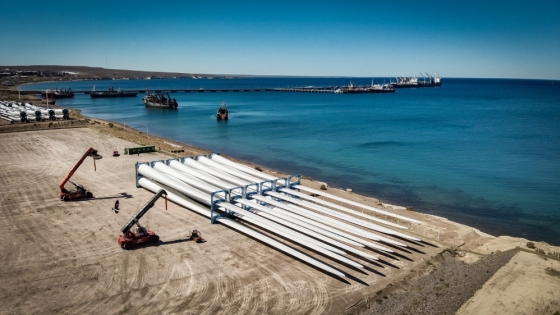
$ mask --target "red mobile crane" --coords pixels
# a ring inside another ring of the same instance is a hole
[[[59,195],[61,200],[66,201],[72,199],[85,198],[89,198],[93,197],[92,193],[79,184],[75,184],[74,182],[70,181],[70,179],[83,162],[87,156],[91,156],[94,161],[94,170],[96,170],[95,161],[102,158],[102,156],[97,154],[98,151],[90,147],[84,154],[81,158],[59,184],[60,189],[61,191]],[[68,190],[64,187],[67,182],[69,182],[74,185],[75,189],[71,191]]]
[[[121,231],[123,234],[118,237],[118,244],[124,249],[129,249],[140,244],[148,242],[152,242],[154,243],[159,241],[159,237],[152,231],[147,229],[139,224],[139,219],[146,214],[149,209],[153,207],[156,201],[163,195],[167,196],[167,192],[161,188],[152,198],[152,199],[145,204],[129,221],[129,222],[122,227]],[[137,225],[136,229],[136,233],[132,232],[131,230],[134,225]],[[167,198],[166,200],[166,207],[167,205]]]

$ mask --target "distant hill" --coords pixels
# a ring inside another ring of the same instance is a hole
[[[51,65],[12,65],[10,66],[0,66],[0,72],[5,69],[16,70],[36,71],[71,72],[79,73],[79,76],[96,77],[145,77],[149,76],[168,77],[192,76],[194,75],[208,77],[222,76],[224,75],[208,74],[201,74],[166,72],[144,71],[117,69],[107,69],[99,67],[73,66]]]

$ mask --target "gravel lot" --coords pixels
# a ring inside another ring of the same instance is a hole
[[[498,270],[508,262],[515,253],[515,251],[495,254],[481,257],[478,261],[468,264],[452,257],[446,253],[426,262],[428,274],[421,276],[415,281],[402,283],[392,286],[376,295],[371,303],[371,308],[364,315],[382,314],[386,315],[409,314],[419,315],[438,314],[455,314],[458,309]]]

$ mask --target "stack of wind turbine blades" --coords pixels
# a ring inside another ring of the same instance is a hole
[[[342,278],[344,278],[345,274],[331,267],[284,244],[230,219],[224,217],[220,217],[216,219],[216,221],[233,229],[250,236],[256,239],[296,258],[318,268],[319,269]],[[140,178],[137,183],[142,187],[155,193],[161,189],[165,189],[167,192],[167,199],[190,210],[205,216],[210,217],[210,211],[207,209],[199,205],[188,200],[182,194],[167,186],[152,182],[146,178]]]
[[[361,254],[361,256],[371,260],[377,260],[377,257],[360,252],[348,246],[300,226],[293,224],[286,220],[272,216],[268,216],[261,213],[260,215],[265,217],[271,221],[280,221],[281,224],[287,226],[296,231],[307,234],[319,239],[324,242],[333,244],[339,247],[343,247],[348,251],[350,251],[356,254]],[[174,177],[209,193],[219,190],[218,188],[207,184],[207,183],[192,177],[186,174],[180,173],[168,166],[160,162],[155,162],[153,168]],[[322,247],[340,254],[344,254],[345,253],[331,246],[326,246],[321,242],[315,242],[315,240],[306,237],[298,236],[298,237]],[[259,208],[259,206],[245,199],[237,199],[238,202],[253,206],[255,208]],[[244,212],[240,212],[241,208],[228,208],[236,213],[240,213],[247,214]],[[269,209],[261,206],[260,209],[268,212]],[[220,184],[223,186],[225,183],[217,181],[216,184]],[[270,223],[260,221],[261,223],[271,225]],[[220,202],[220,206],[227,207],[227,206]],[[272,225],[277,228],[277,225]]]
[[[246,174],[242,174],[238,171],[228,169],[224,165],[219,165],[215,162],[211,161],[204,157],[199,157],[198,160],[189,159],[185,159],[184,164],[206,173],[208,173],[216,177],[241,186],[252,183],[248,180],[254,180],[256,179]],[[283,199],[288,202],[313,208],[313,210],[321,212],[326,212],[331,215],[340,219],[345,219],[355,224],[361,225],[367,228],[374,229],[378,227],[362,220],[348,216],[326,208],[278,193],[274,192],[266,192],[266,194],[279,199]],[[358,229],[357,228],[339,221],[331,221],[325,223],[337,226],[342,226],[345,230],[376,241],[380,241],[394,245],[403,247],[407,247],[407,245],[389,238]],[[323,222],[330,219],[327,217],[321,217],[318,213],[312,218],[316,220],[320,217]],[[300,207],[297,210],[306,212],[307,215],[313,215],[313,213]],[[388,230],[382,227],[380,227],[382,233]],[[246,179],[241,179],[235,175],[243,176]],[[231,172],[226,174],[226,170]]]
[[[340,262],[358,268],[363,268],[362,265],[342,256],[345,252],[334,247],[309,237],[299,232],[287,228],[279,224],[240,208],[228,202],[220,202],[217,204],[221,210],[226,209],[228,213],[239,218],[283,237],[290,241],[311,249]],[[157,162],[153,165],[159,169],[157,170],[145,164],[138,166],[138,173],[153,180],[176,189],[188,197],[210,206],[211,205],[210,194],[198,189],[200,183],[177,171],[161,163]],[[163,173],[160,170],[168,171],[172,174],[174,173],[178,177]],[[213,190],[208,185],[203,183],[204,189],[209,190]],[[183,182],[180,178],[188,180],[189,184]]]
[[[301,185],[295,185],[294,188],[304,190],[314,194],[321,195],[325,197],[352,205],[358,207],[369,210],[373,212],[391,217],[402,220],[414,223],[422,223],[419,221],[414,219],[399,215],[383,210],[359,203],[351,200],[327,193],[327,192],[314,189],[300,184]],[[267,174],[250,168],[246,166],[229,160],[221,156],[216,154],[212,154],[210,158],[215,161],[222,164],[227,165],[252,175],[260,178],[264,180],[274,180],[278,178]]]

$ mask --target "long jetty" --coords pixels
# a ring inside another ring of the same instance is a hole
[[[330,86],[328,87],[304,87],[282,88],[214,88],[208,89],[204,88],[184,89],[145,89],[121,90],[124,92],[136,92],[141,94],[150,92],[161,93],[172,93],[183,92],[187,93],[220,92],[295,92],[318,93],[334,93],[338,94],[355,93],[379,93],[394,92],[394,89],[381,89],[369,87],[344,87]],[[41,94],[42,90],[24,90],[4,89],[4,91],[23,94]],[[92,90],[71,90],[76,94],[90,94]]]
[[[274,91],[274,88],[218,88],[208,89],[201,88],[197,89],[143,89],[125,90],[121,89],[122,92],[136,92],[141,94],[151,92],[160,93],[165,92],[169,93],[184,92],[190,93],[192,92],[196,93],[201,92],[263,92],[267,92]],[[41,94],[41,90],[20,90],[19,92],[22,94]],[[71,90],[76,94],[90,94],[92,90]],[[18,92],[18,90],[9,89],[5,91]]]

